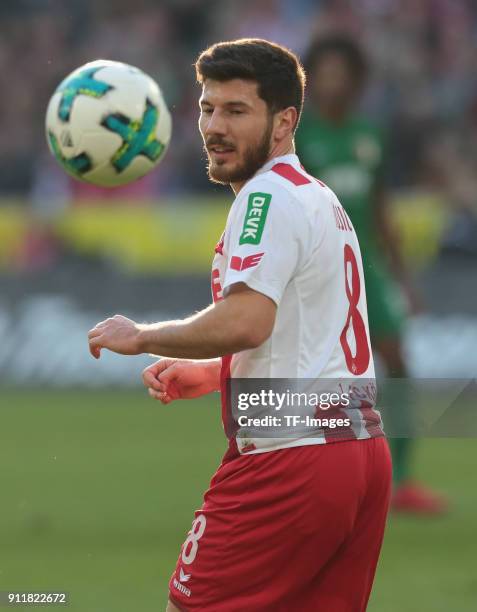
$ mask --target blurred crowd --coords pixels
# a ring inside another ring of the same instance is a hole
[[[366,49],[373,70],[362,108],[389,130],[391,147],[389,181],[392,188],[443,189],[458,209],[477,210],[477,4],[471,0],[240,0],[67,0],[2,0],[0,7],[0,86],[0,195],[20,194],[42,199],[79,187],[72,185],[48,155],[43,126],[46,104],[56,85],[77,66],[97,58],[115,59],[139,66],[158,80],[173,114],[174,127],[171,147],[159,171],[140,184],[144,194],[156,196],[218,189],[209,185],[204,172],[202,147],[196,127],[198,90],[192,65],[199,51],[215,41],[246,36],[259,36],[282,43],[302,54],[313,36],[331,31],[347,32],[357,38]]]

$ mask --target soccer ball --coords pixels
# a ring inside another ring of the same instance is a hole
[[[126,184],[143,176],[156,166],[163,157],[169,143],[171,134],[171,118],[161,92],[156,82],[141,70],[123,63],[104,60],[98,60],[80,67],[63,80],[54,93],[49,103],[46,116],[46,135],[51,152],[62,167],[75,178],[101,186],[112,187]]]

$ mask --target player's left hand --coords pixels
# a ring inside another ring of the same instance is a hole
[[[88,332],[89,350],[93,357],[99,360],[101,350],[104,348],[117,353],[125,355],[136,355],[141,353],[139,338],[140,334],[140,327],[137,323],[130,319],[121,315],[116,315],[99,323],[92,329]]]

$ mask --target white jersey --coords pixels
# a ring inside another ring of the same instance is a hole
[[[223,359],[222,378],[286,379],[336,379],[348,381],[361,379],[374,382],[374,367],[370,344],[362,261],[356,233],[345,211],[332,191],[321,182],[307,174],[295,154],[270,159],[242,188],[231,207],[222,239],[217,246],[212,271],[212,289],[214,301],[222,299],[233,284],[242,283],[273,300],[277,306],[276,319],[272,334],[260,347],[243,351]],[[353,416],[351,425],[339,439],[360,439],[383,435],[379,414],[373,410],[373,391],[362,404],[364,409]],[[291,446],[332,441],[323,430],[319,436],[282,439],[251,439],[237,431],[235,436],[239,452],[261,452]],[[225,386],[222,390],[224,424],[228,417]]]

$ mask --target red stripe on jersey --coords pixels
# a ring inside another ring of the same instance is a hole
[[[326,187],[325,183],[322,182],[322,181],[315,177],[312,177],[315,182],[319,183],[322,187]],[[307,172],[305,168],[301,163],[300,166],[304,171],[305,172]]]
[[[239,456],[239,453],[235,437],[237,432],[237,427],[232,418],[231,408],[230,387],[228,381],[231,377],[231,363],[233,355],[226,355],[221,358],[220,384],[222,416],[222,421],[225,434],[229,441],[229,446],[224,457],[224,462],[225,462]]]
[[[222,294],[222,289],[220,281],[220,273],[218,269],[213,269],[211,277],[211,288],[213,300],[214,304],[215,303],[223,299]]]
[[[273,166],[271,170],[291,182],[296,186],[299,186],[311,183],[309,179],[298,172],[294,167],[289,164],[282,163],[278,163]]]
[[[342,425],[335,428],[325,427],[323,429],[326,443],[337,441],[348,441],[357,439],[357,437],[353,430],[350,422],[350,425]],[[318,404],[315,408],[315,418],[326,419],[343,419],[344,422],[351,417],[343,410],[346,406],[335,406],[331,409],[323,409]]]
[[[232,355],[225,355],[221,359],[220,384],[223,426],[227,435],[228,423],[230,415],[230,405],[227,381],[231,375],[231,367]]]
[[[384,434],[381,424],[381,418],[379,414],[373,409],[373,405],[365,400],[361,400],[361,406],[360,410],[365,424],[365,427],[371,438]]]

